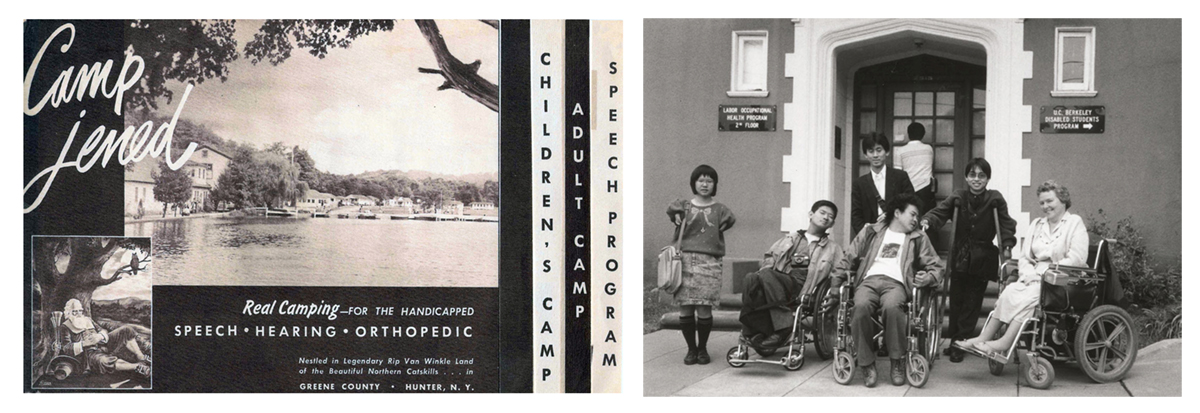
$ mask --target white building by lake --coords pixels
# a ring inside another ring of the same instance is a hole
[[[227,169],[231,158],[218,150],[207,145],[200,145],[193,153],[182,169],[192,178],[192,195],[188,202],[202,207],[210,197],[212,189],[216,187],[218,179]],[[156,214],[161,215],[167,205],[154,199],[154,177],[159,166],[158,159],[147,158],[141,162],[134,163],[125,172],[124,196],[125,202],[124,209],[126,215],[136,215],[140,204],[145,215]]]

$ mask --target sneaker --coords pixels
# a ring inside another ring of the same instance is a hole
[[[699,348],[697,351],[696,362],[702,365],[706,365],[710,363],[711,359],[705,348]]]
[[[877,373],[875,365],[871,364],[866,366],[860,366],[862,374],[864,378],[864,383],[866,387],[871,388],[875,387],[877,383]]]
[[[684,359],[684,365],[693,365],[697,363],[697,357],[698,357],[696,349],[689,349]]]
[[[906,377],[905,359],[891,359],[891,373],[892,385],[899,386],[906,384]]]

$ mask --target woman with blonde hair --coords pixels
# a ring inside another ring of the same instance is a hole
[[[1018,279],[1007,284],[997,301],[992,317],[977,337],[954,343],[959,347],[989,353],[1007,351],[1019,333],[1020,325],[1031,316],[1040,298],[1041,276],[1053,264],[1085,267],[1088,254],[1089,238],[1082,218],[1067,211],[1071,205],[1071,197],[1066,187],[1052,180],[1048,180],[1037,188],[1038,201],[1044,216],[1033,221],[1019,258]],[[992,340],[1003,325],[1018,327],[1007,329],[1001,338]]]

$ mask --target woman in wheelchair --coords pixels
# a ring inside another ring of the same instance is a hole
[[[1067,211],[1071,205],[1070,195],[1066,187],[1049,179],[1037,188],[1039,203],[1045,216],[1031,222],[1029,236],[1018,259],[1019,263],[1018,278],[1007,284],[997,300],[993,314],[978,337],[956,342],[953,345],[965,350],[989,354],[1008,351],[1020,331],[1019,326],[1032,315],[1039,301],[1041,288],[1041,275],[1053,264],[1076,266],[1085,266],[1087,262],[1089,241],[1087,231],[1082,218]],[[1019,328],[1007,328],[1002,337],[993,339],[1004,325],[1015,326]]]
[[[843,248],[829,238],[827,231],[835,222],[838,212],[837,206],[829,200],[821,200],[813,204],[809,214],[809,224],[807,229],[788,234],[774,243],[761,260],[760,270],[745,277],[743,283],[743,304],[739,318],[743,325],[743,334],[755,348],[776,348],[792,340],[796,315],[794,309],[796,305],[807,306],[801,313],[814,311],[813,304],[822,297],[815,297],[819,287],[828,287],[827,279],[834,265],[842,258]],[[830,348],[818,348],[826,353],[832,352]],[[794,337],[798,340],[804,337]]]

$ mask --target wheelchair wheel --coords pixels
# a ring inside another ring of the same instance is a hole
[[[818,356],[823,360],[828,360],[834,356],[834,349],[836,345],[837,325],[837,312],[835,308],[831,308],[830,311],[820,312],[820,306],[830,291],[827,284],[820,288],[816,296],[821,298],[817,303],[813,318],[813,332],[814,346]]]
[[[731,367],[738,368],[743,367],[748,357],[747,351],[742,346],[734,346],[727,353],[727,362]]]
[[[992,375],[997,376],[1002,376],[1005,365],[995,360],[989,358],[988,361],[989,367],[989,371]]]
[[[1079,365],[1090,378],[1099,383],[1113,382],[1122,379],[1133,365],[1136,358],[1138,334],[1134,328],[1132,317],[1122,308],[1111,305],[1103,305],[1088,312],[1077,327],[1074,344]]]
[[[790,355],[785,355],[784,366],[789,371],[797,371],[804,365],[805,359],[803,346],[801,345],[794,348]]]
[[[908,358],[906,369],[906,379],[911,386],[920,388],[926,384],[929,378],[931,367],[928,360],[924,355],[919,354],[915,354]]]
[[[840,384],[844,385],[848,385],[852,379],[854,374],[855,362],[854,357],[847,351],[837,351],[834,358],[833,365],[833,372],[835,381]]]
[[[934,362],[939,356],[939,348],[942,343],[942,331],[941,322],[944,318],[945,314],[941,294],[937,294],[929,301],[932,307],[927,314],[928,319],[927,324],[929,338],[928,342],[924,348],[930,365],[932,366]]]
[[[1055,377],[1055,370],[1049,360],[1041,357],[1035,357],[1029,365],[1023,365],[1024,376],[1027,382],[1031,387],[1044,390],[1050,387]]]

